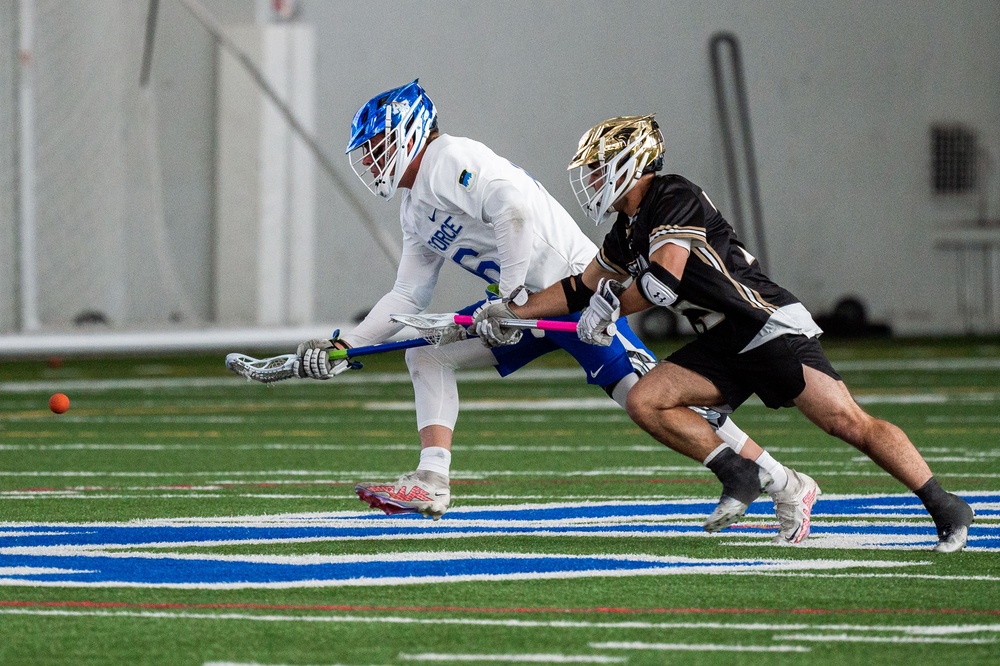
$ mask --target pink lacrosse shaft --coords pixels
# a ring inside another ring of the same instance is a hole
[[[538,320],[522,320],[526,322],[530,322],[534,323],[533,327],[542,330],[560,332],[570,332],[575,333],[577,330],[577,322],[573,321],[545,320],[542,319]],[[464,326],[469,326],[473,324],[472,316],[468,315],[461,315],[455,314],[454,319],[455,323]]]

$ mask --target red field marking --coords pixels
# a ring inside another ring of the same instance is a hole
[[[657,484],[675,484],[698,483],[707,484],[716,482],[716,479],[702,479],[680,478],[673,479],[644,479],[632,480],[629,482],[636,483],[643,482]]]
[[[882,614],[917,615],[1000,615],[1000,609],[979,610],[973,609],[919,609],[913,608],[883,609],[871,608],[849,609],[814,609],[802,608],[790,609],[746,608],[634,608],[612,607],[572,608],[544,607],[496,607],[324,605],[230,603],[210,604],[103,602],[93,601],[42,601],[0,600],[0,607],[34,608],[42,607],[97,608],[160,610],[261,610],[371,612],[440,612],[529,614],[540,613],[573,614],[726,614],[815,615]]]

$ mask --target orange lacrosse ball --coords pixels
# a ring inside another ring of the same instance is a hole
[[[64,393],[56,393],[49,398],[49,407],[51,411],[57,414],[61,414],[67,411],[70,406],[70,400]]]

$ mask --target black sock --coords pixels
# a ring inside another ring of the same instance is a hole
[[[723,484],[723,494],[730,496],[743,502],[751,502],[759,496],[761,491],[757,464],[744,458],[728,447],[716,455],[706,466],[718,477]]]
[[[721,475],[732,463],[734,456],[738,456],[732,448],[727,447],[719,451],[711,461],[706,464],[706,467],[712,471],[721,478]]]
[[[922,502],[932,516],[937,512],[948,507],[951,503],[951,498],[950,494],[943,490],[938,481],[932,476],[925,484],[913,492]]]
[[[958,496],[943,490],[936,479],[932,478],[914,492],[924,505],[934,521],[941,536],[953,527],[963,525],[967,526],[971,524],[974,518],[974,513],[967,503]]]

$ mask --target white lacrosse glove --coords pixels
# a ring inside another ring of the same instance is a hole
[[[620,315],[620,301],[618,295],[625,289],[619,282],[602,278],[599,283],[597,289],[590,300],[590,305],[582,311],[577,327],[577,334],[580,340],[589,344],[601,346],[609,346],[613,340],[617,330],[615,324]]]
[[[473,321],[472,326],[484,345],[490,348],[515,344],[521,340],[523,333],[521,329],[501,326],[499,322],[504,319],[518,319],[517,315],[510,309],[510,303],[521,305],[527,302],[528,292],[523,286],[515,289],[509,297],[496,300],[488,300],[473,313]]]
[[[330,340],[315,339],[304,342],[299,345],[296,351],[299,361],[295,370],[300,377],[307,377],[320,380],[328,380],[350,369],[360,369],[362,366],[360,362],[350,360],[346,358],[342,359],[331,360],[329,356],[330,350],[347,348],[346,343],[340,340],[338,329]]]

